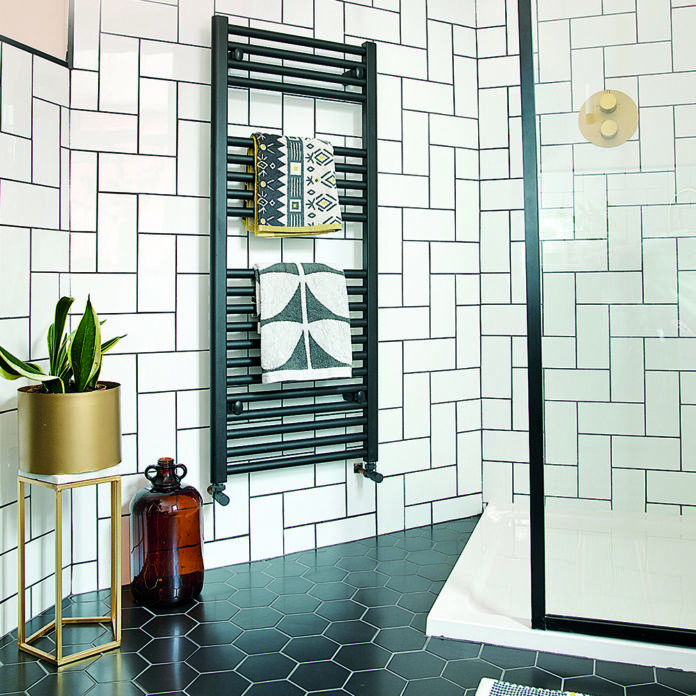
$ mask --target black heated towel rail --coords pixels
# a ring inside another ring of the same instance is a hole
[[[375,43],[366,42],[359,46],[230,25],[226,16],[212,17],[211,160],[211,431],[210,494],[223,505],[230,501],[224,492],[226,479],[231,474],[354,459],[354,470],[378,481],[382,478],[375,470],[377,458],[377,148]],[[345,269],[351,315],[353,368],[351,378],[315,382],[262,385],[261,380],[253,268],[234,268],[234,260],[227,257],[227,219],[252,216],[250,183],[254,180],[251,138],[228,136],[228,88],[268,91],[360,104],[362,115],[362,142],[360,147],[334,147],[339,195],[344,222],[362,224],[362,267]]]

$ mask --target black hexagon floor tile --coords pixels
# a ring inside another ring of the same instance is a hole
[[[473,688],[477,687],[481,679],[485,677],[495,679],[499,679],[502,675],[503,670],[479,659],[473,658],[471,659],[457,660],[449,661],[444,670],[442,676],[464,688]]]
[[[242,663],[237,666],[236,671],[253,683],[257,682],[286,679],[295,668],[298,662],[287,657],[281,653],[266,653],[247,656]]]
[[[287,615],[294,614],[312,612],[318,608],[321,604],[321,600],[306,594],[290,594],[288,595],[280,595],[271,605],[271,607]]]
[[[419,651],[417,652],[406,652],[397,654],[393,656],[388,665],[388,669],[408,680],[417,679],[422,679],[430,677],[439,677],[443,671],[446,661],[443,659],[425,651]]]
[[[550,690],[559,690],[562,685],[562,681],[559,677],[539,668],[533,667],[518,667],[520,668],[505,669],[503,679],[514,684]]]
[[[280,681],[271,681],[253,684],[245,694],[245,696],[303,696],[306,692],[302,689],[294,684],[286,680]]]
[[[565,677],[588,676],[593,674],[594,670],[594,662],[592,659],[559,654],[543,653],[539,653],[536,664],[539,667],[560,677]]]
[[[334,600],[322,602],[315,612],[321,616],[331,621],[341,621],[361,618],[364,614],[366,610],[365,606],[356,602],[355,600]]]
[[[277,628],[292,637],[320,635],[325,629],[329,625],[329,621],[313,613],[305,613],[303,614],[293,614],[283,617],[277,626]]]
[[[354,696],[374,696],[378,694],[381,696],[399,696],[402,692],[406,684],[406,680],[386,670],[368,670],[353,673],[345,685],[345,690]]]
[[[331,623],[324,632],[324,635],[340,644],[347,644],[369,642],[377,632],[377,628],[360,620],[354,620],[352,621],[336,621]]]
[[[199,674],[184,662],[172,662],[172,663],[153,665],[144,670],[134,681],[148,693],[155,693],[165,691],[171,691],[184,690]]]
[[[148,663],[140,656],[136,654],[113,651],[102,655],[89,666],[85,671],[97,682],[116,682],[131,681],[147,667]]]
[[[624,687],[597,676],[580,676],[567,678],[563,682],[563,689],[592,694],[600,694],[603,696],[624,696],[625,692]]]
[[[152,641],[139,651],[139,655],[151,663],[156,664],[185,661],[191,655],[196,651],[198,646],[186,637],[173,637],[169,638],[159,638]]]
[[[233,617],[239,610],[237,607],[226,601],[211,601],[198,603],[187,611],[187,615],[199,623],[227,621]]]
[[[353,671],[380,669],[384,668],[390,660],[392,653],[373,643],[356,643],[358,644],[345,645],[340,648],[334,657],[334,661]]]
[[[485,645],[479,657],[501,668],[506,669],[521,667],[530,667],[535,665],[536,659],[536,652],[532,651],[499,646]]]
[[[657,682],[675,689],[680,690],[689,696],[696,693],[696,674],[674,669],[668,669],[656,668]]]
[[[95,682],[88,675],[81,671],[71,672],[62,671],[54,674],[49,674],[29,688],[26,692],[31,696],[54,696],[57,694],[70,694],[70,696],[81,696],[89,691],[94,686]]]
[[[257,629],[244,631],[236,640],[235,645],[241,650],[249,654],[256,654],[280,651],[286,644],[289,640],[288,636],[273,628],[268,629]]]
[[[230,622],[215,622],[211,623],[203,623],[197,626],[188,633],[186,636],[199,646],[220,645],[228,644],[232,642],[243,633],[243,629]]]
[[[184,614],[172,614],[174,615],[156,616],[143,625],[143,629],[154,638],[184,636],[197,626],[198,622],[194,619]]]
[[[236,614],[232,620],[233,623],[243,629],[247,629],[270,628],[278,624],[283,617],[281,613],[276,610],[268,607],[241,608]]]
[[[625,686],[638,685],[654,682],[654,669],[650,667],[613,662],[600,661],[596,661],[595,669],[594,673],[598,676]]]
[[[432,678],[418,679],[409,681],[402,695],[403,696],[462,696],[462,691],[460,687],[449,681],[441,677],[430,677]]]
[[[232,645],[219,645],[202,647],[198,649],[186,659],[187,664],[200,673],[215,672],[234,669],[247,655],[236,647]]]
[[[295,670],[290,677],[290,681],[294,683],[307,691],[327,690],[333,688],[341,688],[351,674],[348,670],[332,661],[317,661],[300,664]]]
[[[299,662],[307,662],[332,659],[338,649],[339,645],[335,642],[324,636],[308,636],[304,637],[293,638],[283,647],[282,652]]]
[[[190,696],[209,696],[212,694],[223,694],[226,696],[240,696],[246,692],[250,684],[248,680],[232,671],[226,671],[224,672],[206,673],[195,677],[186,688],[186,693]]]

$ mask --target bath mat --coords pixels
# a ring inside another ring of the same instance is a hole
[[[339,230],[343,227],[336,185],[333,144],[317,139],[261,133],[252,134],[255,178],[253,203],[254,215],[246,220],[247,229],[254,232],[255,236],[278,237],[321,234]]]
[[[517,685],[485,678],[481,680],[475,696],[590,696],[574,692],[560,691]]]
[[[260,330],[262,383],[270,383],[291,380],[316,380],[348,377],[352,376],[352,364],[350,318],[346,284],[343,271],[324,264],[314,263],[277,263],[269,266],[255,266],[257,307],[260,321]]]

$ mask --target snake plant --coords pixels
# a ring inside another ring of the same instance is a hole
[[[48,374],[44,372],[39,365],[21,360],[0,346],[0,375],[11,381],[23,377],[40,383],[43,387],[43,391],[51,393],[80,392],[90,391],[96,388],[102,364],[102,355],[115,345],[124,336],[120,336],[101,343],[101,324],[88,296],[84,313],[76,329],[70,333],[65,332],[67,316],[74,299],[70,297],[61,297],[56,306],[54,321],[49,328],[47,337],[49,361]]]

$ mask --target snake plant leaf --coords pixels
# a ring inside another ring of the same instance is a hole
[[[63,335],[69,310],[74,301],[73,297],[61,297],[56,305],[54,322],[49,329],[48,345],[50,365],[50,372],[57,373],[62,365],[57,360],[63,340]]]
[[[101,349],[102,354],[108,351],[122,339],[127,335],[125,334],[120,336],[110,339],[106,341],[102,344]]]
[[[39,366],[33,363],[22,361],[5,349],[0,346],[0,374],[7,379],[12,380],[22,377],[37,381],[44,381],[57,379],[54,375],[46,375]]]
[[[87,303],[84,314],[76,330],[69,349],[69,360],[72,367],[76,391],[80,392],[84,391],[93,377],[100,369],[102,360],[101,349],[101,341],[99,320],[88,296]]]

